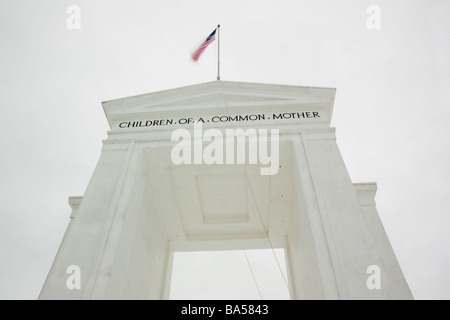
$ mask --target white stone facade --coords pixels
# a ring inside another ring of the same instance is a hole
[[[169,294],[173,253],[179,251],[273,248],[285,248],[291,299],[412,299],[411,294],[377,213],[375,202],[376,183],[353,184],[337,147],[334,129],[330,125],[336,89],[217,81],[206,83],[105,102],[103,107],[111,128],[105,141],[99,161],[83,197],[71,197],[69,202],[73,209],[70,223],[40,295],[39,299],[167,299]],[[274,175],[261,175],[261,164],[174,164],[170,154],[177,142],[170,140],[175,129],[185,128],[194,135],[193,123],[202,121],[203,130],[215,128],[225,135],[227,129],[279,130],[279,168]],[[68,289],[67,284],[67,267],[71,265],[79,266],[81,273],[81,289]],[[369,289],[367,267],[377,265],[380,271],[380,288]]]

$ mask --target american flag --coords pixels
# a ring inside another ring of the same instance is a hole
[[[192,55],[192,59],[195,61],[197,61],[198,60],[200,56],[209,44],[215,40],[215,35],[217,28],[207,37],[207,38]]]

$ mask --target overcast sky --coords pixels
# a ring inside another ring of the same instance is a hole
[[[377,209],[415,299],[450,299],[450,217],[449,213],[450,183],[450,142],[448,124],[450,120],[450,0],[353,0],[263,1],[229,0],[225,1],[85,0],[0,0],[0,202],[0,299],[37,299],[69,221],[68,196],[83,195],[98,160],[108,127],[100,102],[124,97],[215,80],[217,57],[214,42],[196,64],[191,61],[190,53],[221,23],[221,80],[337,88],[332,125],[336,128],[337,142],[353,182],[378,182]],[[77,5],[81,10],[80,29],[71,30],[66,26],[69,5]],[[369,29],[366,22],[373,15],[366,11],[371,4],[380,9],[380,29]],[[249,255],[252,266],[259,260]]]

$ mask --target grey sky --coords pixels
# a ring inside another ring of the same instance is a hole
[[[223,80],[286,84],[337,88],[332,125],[337,128],[337,141],[353,182],[377,181],[377,209],[415,299],[450,299],[450,244],[448,199],[450,195],[450,149],[448,124],[450,111],[450,2],[445,0],[383,0],[236,1],[74,0],[0,0],[0,144],[2,148],[0,191],[0,299],[36,299],[50,267],[69,220],[68,195],[83,195],[99,156],[108,126],[101,105],[101,101],[215,80],[217,55],[214,42],[196,64],[190,60],[190,53],[220,22],[221,26],[221,75]],[[66,8],[73,4],[81,7],[81,30],[68,30]],[[381,30],[369,30],[366,25],[368,5],[377,5],[381,10]]]

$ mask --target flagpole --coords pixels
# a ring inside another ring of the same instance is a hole
[[[218,40],[217,39],[218,46],[217,44],[218,50],[218,65],[217,76],[217,80],[220,80],[220,23],[217,27],[217,32],[218,38],[217,36]]]

